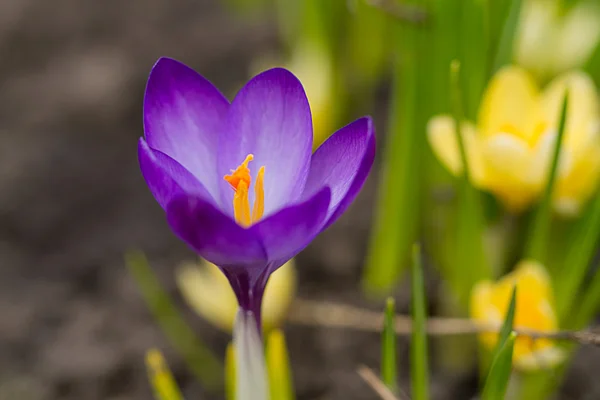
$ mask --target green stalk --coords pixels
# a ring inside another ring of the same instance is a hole
[[[482,400],[502,400],[506,391],[512,366],[512,353],[515,339],[513,330],[516,305],[517,288],[514,286],[504,322],[498,335],[497,343],[491,358],[492,364],[487,374],[486,380],[483,389]]]
[[[591,207],[591,211],[581,223],[583,224],[576,233],[570,247],[565,261],[560,272],[560,278],[555,281],[555,290],[559,320],[563,322],[573,315],[575,304],[581,292],[580,290],[591,262],[594,256],[597,252],[597,246],[600,236],[600,194],[594,201]],[[588,296],[594,292],[586,290],[584,296]],[[583,310],[581,305],[576,309]]]
[[[547,248],[551,222],[552,218],[552,198],[554,186],[556,179],[563,138],[566,124],[568,101],[568,94],[565,94],[564,100],[562,106],[558,134],[555,146],[549,175],[545,190],[534,220],[529,244],[526,252],[528,256],[541,262],[545,262]]]
[[[460,50],[461,56],[462,72],[462,88],[465,96],[462,100],[464,105],[464,111],[469,120],[473,120],[476,118],[482,93],[487,82],[489,67],[490,38],[489,37],[489,21],[486,21],[488,4],[486,0],[461,0],[463,14],[461,20],[461,31],[462,37]]]
[[[149,381],[150,381],[154,394],[156,400],[183,400],[183,397],[168,366],[159,350],[156,349],[152,349],[147,352],[146,359],[146,363]]]
[[[395,303],[393,298],[388,298],[386,305],[384,317],[384,323],[382,335],[381,375],[383,383],[389,388],[392,393],[397,393],[397,368],[396,345],[395,318]]]
[[[497,353],[492,363],[488,377],[481,396],[481,400],[504,400],[511,374],[512,366],[512,357],[516,336],[515,332],[511,332]]]
[[[576,312],[573,325],[578,328],[582,328],[588,324],[597,314],[600,307],[600,271],[596,270],[595,274],[590,284],[585,290],[585,294],[583,295],[583,299],[580,306]]]
[[[373,297],[391,292],[399,277],[406,268],[411,244],[415,241],[418,232],[420,192],[420,162],[424,139],[423,127],[417,125],[418,65],[418,48],[416,27],[410,26],[400,26],[395,23],[395,37],[397,44],[403,43],[404,48],[395,55],[388,133],[383,153],[383,165],[380,176],[378,202],[374,217],[374,227],[371,236],[363,285],[366,292]]]
[[[288,352],[284,334],[281,330],[275,329],[268,335],[266,349],[266,358],[270,389],[270,399],[277,400],[294,400],[295,398],[293,387],[293,382]]]
[[[460,189],[456,225],[454,264],[450,274],[456,284],[458,298],[465,308],[467,304],[472,286],[478,281],[491,278],[492,272],[486,257],[483,241],[484,229],[484,217],[479,192],[472,186],[467,154],[461,131],[461,124],[464,119],[464,112],[460,80],[460,64],[457,60],[451,63],[451,82],[453,110],[455,125],[456,138],[459,145],[460,154],[463,166],[463,174],[459,184]]]
[[[412,322],[413,326],[410,358],[411,356],[411,374],[412,392],[413,400],[429,400],[429,389],[428,353],[427,344],[426,321],[426,299],[424,287],[423,270],[420,246],[414,244],[413,249],[412,276],[411,284],[412,296]]]
[[[517,32],[520,16],[522,4],[522,0],[512,0],[511,3],[507,19],[503,27],[499,44],[497,50],[493,68],[492,74],[498,71],[502,67],[512,62],[514,42]]]

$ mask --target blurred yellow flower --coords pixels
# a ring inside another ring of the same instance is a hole
[[[471,295],[470,313],[474,321],[486,327],[500,328],[504,320],[514,285],[517,286],[517,294],[514,325],[515,329],[532,330],[543,332],[552,332],[558,330],[558,324],[553,305],[552,291],[550,279],[542,265],[534,261],[526,260],[519,263],[514,271],[495,283],[488,281],[482,281],[473,288]],[[565,353],[549,339],[534,339],[524,336],[520,336],[516,339],[513,356],[513,362],[516,368],[523,370],[533,370],[541,368],[548,368],[558,364],[564,359]],[[485,333],[480,335],[481,342],[488,349],[493,350],[497,341],[497,333]]]
[[[600,40],[600,6],[597,2],[589,0],[580,1],[573,6],[567,8],[555,0],[529,0],[524,3],[516,39],[515,54],[517,63],[527,68],[542,78],[550,77],[573,68],[580,67],[588,60]]]
[[[491,192],[502,201],[506,208],[519,213],[540,197],[546,185],[556,139],[565,90],[569,90],[569,103],[567,113],[567,122],[552,205],[561,215],[576,215],[596,190],[600,173],[600,122],[599,101],[597,91],[590,77],[578,71],[562,75],[556,79],[541,93],[529,74],[519,67],[511,66],[502,69],[493,77],[484,95],[480,108],[477,126],[465,120],[460,126],[471,179],[475,186]],[[463,168],[455,131],[455,123],[451,116],[443,115],[432,118],[428,125],[428,138],[432,148],[442,163],[455,175],[460,175]]]
[[[231,287],[224,274],[213,264],[201,259],[200,265],[192,264],[183,265],[176,271],[176,280],[184,298],[191,307],[200,315],[217,327],[227,332],[231,332],[238,307],[237,299]],[[267,284],[262,305],[263,330],[267,332],[281,325],[295,296],[296,288],[296,275],[293,258],[272,274]]]
[[[326,47],[313,40],[303,40],[296,44],[288,61],[283,63],[283,66],[295,74],[302,83],[309,101],[313,120],[313,148],[315,149],[331,135],[336,113],[336,106],[333,102],[334,82],[333,60]],[[263,57],[251,66],[252,77],[258,72],[277,65],[276,59],[272,57]]]

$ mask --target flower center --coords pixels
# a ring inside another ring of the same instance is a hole
[[[534,147],[537,143],[542,135],[545,133],[548,128],[548,124],[544,121],[540,121],[533,126],[530,131],[526,132],[520,130],[515,126],[509,123],[504,124],[500,126],[500,131],[506,133],[513,135],[522,139],[531,147]]]
[[[252,179],[248,166],[249,162],[253,160],[253,154],[248,154],[245,159],[235,170],[231,170],[231,175],[224,175],[224,179],[230,184],[234,191],[233,206],[235,219],[241,226],[247,227],[258,221],[263,216],[264,210],[264,177],[265,167],[261,166],[258,171],[255,184],[255,198],[252,213],[250,211],[250,205],[248,193],[250,188]]]

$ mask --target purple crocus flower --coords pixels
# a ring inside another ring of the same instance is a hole
[[[210,82],[182,63],[162,57],[151,70],[144,98],[144,138],[140,139],[138,148],[141,171],[154,197],[166,212],[169,225],[175,233],[202,257],[220,267],[232,285],[242,309],[253,313],[260,325],[260,307],[265,286],[270,274],[298,253],[343,213],[358,194],[372,166],[375,153],[374,125],[369,117],[362,118],[340,129],[311,155],[313,133],[311,113],[305,92],[299,80],[286,69],[275,68],[257,75],[242,88],[231,103]]]

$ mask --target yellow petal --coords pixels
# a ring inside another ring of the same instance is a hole
[[[558,17],[557,3],[552,1],[544,0],[531,0],[526,2],[522,5],[521,16],[518,28],[515,46],[515,57],[519,65],[523,66],[530,70],[534,71],[540,75],[544,75],[548,73],[552,70],[554,63],[554,54],[555,50],[552,44],[556,43],[558,39],[558,25],[560,21]]]
[[[201,267],[194,264],[186,264],[181,266],[176,272],[176,280],[184,298],[191,307],[200,315],[213,325],[226,332],[231,332],[238,307],[237,299],[226,278],[220,270],[213,264],[203,261]]]
[[[516,265],[513,279],[513,283],[518,282],[530,291],[534,292],[545,298],[552,300],[552,290],[550,277],[543,265],[539,262],[534,260],[527,259],[521,261]]]
[[[500,327],[504,320],[508,307],[513,287],[517,286],[516,310],[514,324],[516,329],[552,332],[558,329],[557,319],[554,311],[553,304],[551,281],[543,265],[533,260],[524,260],[518,264],[515,270],[495,283],[484,281],[475,286],[471,295],[471,316],[475,322],[487,326]],[[547,339],[538,339],[534,340],[525,336],[519,336],[516,341],[513,357],[515,366],[520,369],[528,370],[555,365],[564,359],[564,353],[551,341]],[[481,343],[491,350],[496,345],[497,333],[480,335]]]
[[[553,204],[556,211],[563,216],[574,216],[579,214],[584,203],[597,191],[600,180],[600,143],[597,142],[588,146],[583,151],[579,152],[578,157],[570,156],[573,160],[571,168],[564,174],[559,175],[553,197]]]
[[[331,127],[335,113],[332,107],[334,76],[333,63],[330,55],[325,46],[318,41],[304,40],[294,46],[292,57],[287,65],[288,69],[296,75],[303,84],[305,90],[309,101],[313,119],[314,131],[314,148],[316,148],[327,139],[332,132]]]
[[[515,345],[513,356],[515,367],[523,371],[528,371],[530,372],[542,369],[543,370],[549,369],[560,364],[566,359],[566,355],[565,351],[557,347],[550,341],[543,339],[529,342],[525,345]]]
[[[514,135],[502,133],[490,137],[483,141],[481,149],[485,167],[485,187],[501,199],[507,208],[516,212],[521,211],[533,201],[540,193],[543,182],[536,176],[532,174],[535,154],[525,141]]]
[[[554,194],[554,207],[558,213],[567,216],[573,216],[579,213],[583,204],[590,198],[597,189],[600,170],[600,102],[596,88],[589,76],[582,72],[571,72],[560,77],[553,81],[544,92],[543,103],[544,110],[555,131],[558,127],[564,94],[568,89],[569,97],[564,145],[561,151],[561,167]]]
[[[600,8],[597,3],[589,1],[579,2],[567,13],[562,22],[562,25],[554,51],[555,67],[556,72],[562,71],[583,65],[589,58],[596,47],[600,36],[600,24],[597,22],[600,17]]]
[[[296,272],[293,258],[272,274],[267,284],[263,301],[262,309],[263,329],[267,332],[277,327],[281,326],[295,297],[296,291]]]
[[[526,141],[531,141],[539,130],[537,127],[540,121],[541,115],[539,107],[539,96],[537,86],[531,77],[524,69],[514,66],[508,66],[500,70],[492,79],[484,95],[479,114],[479,130],[485,137],[501,133],[509,133],[518,136]]]
[[[600,117],[599,109],[600,105],[597,90],[591,78],[583,72],[575,71],[561,76],[552,81],[544,91],[541,99],[543,111],[551,129],[558,131],[561,116],[563,100],[567,89],[569,95],[564,143],[573,151],[577,151],[582,146],[586,146],[594,136],[598,137],[596,126]]]
[[[475,322],[487,327],[494,327],[498,325],[498,321],[502,320],[502,316],[499,310],[492,304],[492,296],[493,284],[489,281],[481,281],[474,286],[471,293],[470,304],[470,313],[471,317]],[[486,333],[479,335],[479,338],[486,347],[490,349],[494,347],[497,340],[497,335],[492,333]]]
[[[462,174],[463,169],[462,160],[456,135],[455,122],[453,117],[447,115],[435,116],[430,120],[427,126],[427,130],[428,140],[435,154],[451,173],[457,176]],[[480,150],[475,126],[471,123],[466,121],[461,124],[461,132],[469,166],[469,170],[471,178],[476,186],[481,186],[484,175],[483,163]]]

